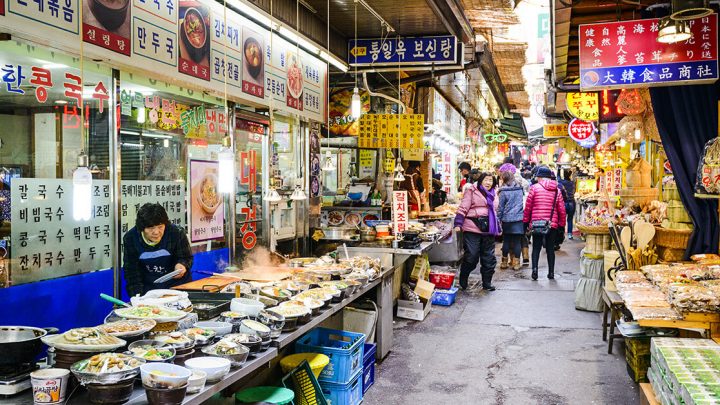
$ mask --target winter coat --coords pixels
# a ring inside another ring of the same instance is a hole
[[[563,227],[566,222],[566,212],[563,198],[558,188],[558,183],[554,180],[543,178],[539,178],[537,183],[531,186],[526,202],[523,219],[523,223],[531,223],[538,220],[551,220],[551,228]],[[552,206],[557,192],[557,196],[553,216],[551,219]]]
[[[523,187],[513,184],[513,185],[501,187],[499,192],[500,198],[498,212],[498,220],[502,222],[519,222],[523,220]]]
[[[454,225],[461,228],[465,232],[481,233],[480,230],[470,218],[476,218],[488,216],[488,207],[487,200],[480,191],[477,184],[470,184],[465,186],[463,197],[456,214]],[[499,199],[496,195],[494,202],[495,212],[497,213],[499,205]]]
[[[521,186],[525,195],[529,192],[529,188],[530,184],[529,181],[522,177],[521,173],[519,171],[515,173],[514,178],[515,184]]]

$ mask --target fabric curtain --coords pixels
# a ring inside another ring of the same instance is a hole
[[[672,169],[682,202],[694,224],[694,231],[689,241],[685,259],[695,253],[718,253],[718,233],[719,229],[717,204],[716,200],[699,199],[694,197],[694,188],[697,170],[706,142],[718,136],[718,83],[707,85],[694,85],[650,88],[650,92],[655,118],[663,145]]]

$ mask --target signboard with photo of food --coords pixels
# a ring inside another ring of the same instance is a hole
[[[131,26],[131,9],[130,0],[87,0],[82,3],[83,11],[83,39],[84,41],[121,54],[130,56],[131,48],[130,42]]]
[[[297,53],[289,52],[286,54],[287,62],[286,78],[287,94],[287,106],[302,111],[303,109],[303,90],[304,86],[303,73],[303,65],[299,55]]]
[[[244,26],[243,31],[243,69],[242,92],[260,98],[264,98],[264,79],[265,75],[264,56],[263,52],[264,46],[264,40],[263,36]]]
[[[224,234],[224,208],[222,196],[218,193],[218,173],[219,165],[218,161],[190,160],[190,205],[191,209],[190,224],[190,239],[192,243],[222,238]]]
[[[208,7],[196,1],[179,1],[178,25],[179,49],[179,55],[178,72],[209,81],[210,79],[210,32],[209,28],[210,12]]]

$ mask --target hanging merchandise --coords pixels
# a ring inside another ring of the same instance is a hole
[[[619,122],[617,134],[619,138],[627,142],[632,143],[638,143],[642,140],[635,139],[635,134],[636,130],[643,131],[643,121],[642,116],[638,115],[628,115]]]
[[[698,166],[697,173],[697,177],[695,191],[702,194],[720,194],[720,138],[714,138],[706,143],[703,156]]]
[[[643,133],[651,140],[658,143],[662,143],[656,121],[653,113],[649,110],[647,110],[643,122]]]
[[[647,105],[640,89],[625,89],[620,94],[616,103],[618,109],[627,115],[637,115],[645,112]],[[648,91],[645,88],[644,91]]]

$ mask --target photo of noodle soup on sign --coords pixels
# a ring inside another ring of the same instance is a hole
[[[191,196],[190,200],[191,216],[190,230],[191,242],[199,242],[214,239],[222,238],[224,234],[224,208],[222,195],[218,191],[218,161],[190,160],[190,178]]]

